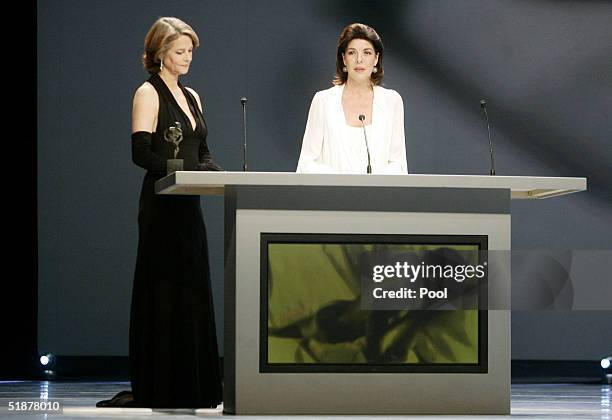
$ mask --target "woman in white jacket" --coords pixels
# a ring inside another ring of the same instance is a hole
[[[337,50],[336,76],[332,88],[317,92],[312,101],[305,130],[297,172],[308,173],[366,173],[368,166],[368,149],[370,154],[371,172],[377,174],[407,174],[407,168],[404,131],[404,114],[402,98],[397,92],[380,86],[384,74],[383,65],[383,45],[381,39],[373,28],[359,23],[354,23],[343,29],[338,41]]]

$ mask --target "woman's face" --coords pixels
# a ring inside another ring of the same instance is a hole
[[[373,69],[378,63],[378,55],[375,51],[373,44],[370,41],[362,39],[352,39],[349,43],[343,56],[343,62],[347,69],[349,79],[361,82],[368,80],[370,80]]]
[[[164,71],[168,72],[175,75],[183,75],[188,73],[190,64],[192,60],[193,46],[192,39],[186,35],[182,35],[171,43],[169,49],[162,58]]]

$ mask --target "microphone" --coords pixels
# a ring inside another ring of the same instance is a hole
[[[493,151],[491,136],[489,120],[486,105],[487,105],[485,100],[481,98],[480,103],[480,107],[483,109],[486,119],[488,135],[489,144],[490,148],[490,160],[491,162],[490,175],[495,175],[495,173]]]
[[[246,109],[247,97],[241,97],[241,102],[243,114],[243,157],[242,155],[243,161],[243,171],[247,172],[247,122],[246,124],[247,116]]]
[[[370,174],[372,173],[370,161],[370,154],[368,145],[367,138],[366,130],[364,121],[366,116],[362,114],[358,117],[360,121],[361,121],[364,133],[364,137],[366,148],[367,156],[368,158],[367,173]]]

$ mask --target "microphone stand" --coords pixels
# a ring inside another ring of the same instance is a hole
[[[364,121],[365,119],[365,114],[364,116],[363,114],[358,117],[362,124],[363,129],[364,133],[364,137],[366,148],[367,156],[368,160],[367,171],[368,174],[371,174],[372,172],[370,160],[370,155],[365,125]]]
[[[247,127],[246,118],[247,120],[246,108],[247,98],[242,96],[241,100],[243,115],[243,157],[242,155],[243,161],[243,171],[247,172]]]
[[[487,126],[488,138],[490,149],[490,160],[491,162],[490,175],[493,176],[495,175],[495,173],[493,151],[491,136],[489,120],[486,105],[486,101],[483,99],[480,100],[480,105],[484,112],[486,119]]]

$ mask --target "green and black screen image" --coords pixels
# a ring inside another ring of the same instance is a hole
[[[483,372],[483,357],[486,353],[486,325],[486,311],[468,310],[362,310],[360,264],[364,254],[381,251],[421,253],[443,248],[461,251],[478,251],[480,244],[450,243],[437,244],[425,243],[348,243],[314,242],[306,241],[284,242],[271,240],[261,241],[266,248],[266,269],[261,272],[267,276],[261,293],[267,292],[261,314],[267,318],[262,321],[262,349],[267,360],[260,360],[261,366],[345,366],[350,366],[425,367],[424,372],[453,372],[452,367],[464,366],[464,371]]]

